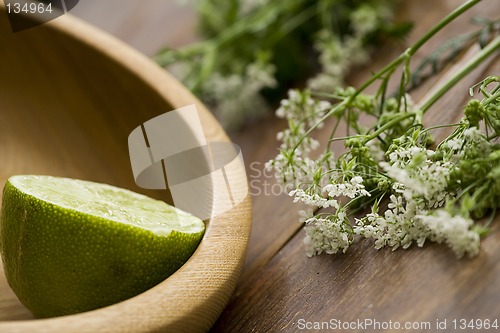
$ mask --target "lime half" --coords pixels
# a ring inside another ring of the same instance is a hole
[[[24,305],[37,317],[51,317],[82,312],[113,304],[136,295],[154,286],[168,277],[183,265],[197,248],[205,229],[204,223],[198,218],[160,201],[133,192],[108,185],[79,180],[46,176],[21,175],[11,177],[4,187],[0,220],[0,251],[8,283]]]

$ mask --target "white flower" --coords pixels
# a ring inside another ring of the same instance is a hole
[[[425,214],[416,216],[430,231],[432,234],[430,239],[439,243],[444,241],[454,252],[460,259],[466,252],[470,257],[477,255],[479,251],[480,241],[478,233],[470,229],[474,222],[470,219],[465,218],[459,215],[452,215],[447,211],[443,209],[439,209],[432,214]]]
[[[491,151],[491,143],[487,139],[483,133],[476,127],[471,127],[467,129],[463,132],[465,144],[463,148],[464,152],[471,151],[473,150],[483,156],[488,155]]]
[[[460,151],[464,143],[463,139],[458,138],[454,138],[447,141],[443,144],[444,148],[449,148],[447,149],[454,151]]]
[[[307,220],[305,228],[306,236],[303,243],[306,245],[306,254],[309,256],[318,255],[324,252],[328,254],[335,254],[340,250],[345,253],[352,241],[352,238],[346,228],[346,223],[348,223],[345,214],[334,215],[329,218],[324,218],[314,217]]]
[[[354,229],[356,233],[367,238],[373,238],[375,241],[375,248],[379,249],[386,246],[390,247],[394,250],[400,247],[407,249],[414,241],[419,246],[423,246],[425,241],[430,234],[429,230],[423,226],[421,222],[415,218],[416,213],[421,211],[424,206],[421,201],[420,203],[414,201],[406,202],[402,195],[391,195],[388,207],[383,216],[379,215],[377,212],[373,212],[360,219],[356,219],[356,225]]]
[[[312,209],[309,209],[305,210],[299,210],[299,222],[303,223],[307,220],[313,217],[313,211]]]
[[[274,76],[275,69],[274,65],[268,64],[257,63],[253,63],[248,65],[246,69],[246,74],[248,78],[249,83],[253,85],[252,90],[260,90],[265,87],[274,87],[278,84]],[[248,85],[246,88],[248,89]]]
[[[314,78],[309,79],[307,83],[309,88],[316,91],[333,91],[337,88],[343,85],[342,77],[329,74],[323,72],[317,74]]]
[[[241,16],[247,15],[253,11],[266,5],[268,5],[269,1],[267,0],[242,0],[240,3],[240,12]]]
[[[478,142],[483,140],[484,136],[481,132],[477,127],[473,126],[474,127],[470,127],[464,131],[464,136],[467,140],[472,141],[476,141]]]
[[[333,197],[346,196],[350,198],[353,198],[357,196],[370,196],[369,192],[365,190],[365,186],[362,184],[364,179],[360,176],[356,176],[351,179],[349,183],[332,184],[328,184],[323,187],[323,192],[327,193],[329,197]]]
[[[425,199],[428,206],[434,208],[442,206],[447,196],[446,188],[450,179],[450,175],[453,170],[454,166],[452,162],[439,161],[433,161],[432,157],[436,152],[415,146],[401,148],[394,151],[389,154],[389,162],[380,162],[379,165],[393,179],[399,184],[396,191],[403,194],[408,201],[413,200],[417,197],[421,197]]]
[[[371,140],[366,143],[366,145],[369,149],[371,155],[376,162],[380,162],[384,160],[385,156],[384,150],[381,148],[381,144],[380,140]]]
[[[270,172],[274,171],[275,178],[280,185],[297,187],[300,183],[311,183],[314,171],[323,167],[319,162],[307,157],[304,157],[296,152],[294,157],[290,160],[285,156],[286,152],[282,151],[277,155],[275,159],[266,162],[265,167],[266,171]]]
[[[309,128],[316,124],[332,106],[330,102],[322,100],[313,99],[308,91],[301,91],[294,89],[288,90],[288,99],[285,99],[280,102],[280,106],[276,111],[276,117],[292,120],[299,124],[303,124],[304,128]],[[322,127],[322,123],[321,125],[318,127]]]
[[[376,9],[366,4],[360,6],[354,11],[350,14],[351,23],[354,27],[356,34],[363,36],[372,32],[377,28],[379,24],[378,19],[378,14]]]
[[[319,61],[322,67],[322,72],[308,82],[308,86],[314,90],[325,91],[332,91],[336,88],[342,85],[344,77],[350,65],[350,56],[352,56],[344,47],[340,39],[329,31],[325,29],[319,32],[317,40],[314,46],[319,53]]]
[[[228,128],[237,128],[246,119],[250,117],[256,117],[261,115],[267,113],[269,107],[260,92],[263,88],[276,86],[277,83],[274,77],[275,67],[271,64],[258,62],[247,65],[244,75],[237,74],[223,75],[217,72],[213,73],[203,84],[204,99],[214,104],[213,108],[225,127]]]
[[[337,201],[332,199],[330,200],[322,197],[318,194],[314,193],[314,194],[307,193],[307,192],[301,189],[298,189],[290,191],[289,195],[294,197],[293,203],[302,202],[308,205],[325,208],[332,207],[338,209],[339,205]]]
[[[399,212],[404,210],[403,203],[403,197],[401,196],[396,196],[392,194],[390,197],[390,203],[388,204],[388,208],[390,209],[394,209]]]

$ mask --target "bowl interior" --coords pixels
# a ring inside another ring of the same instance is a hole
[[[5,19],[0,22],[0,38],[4,45],[0,50],[0,58],[4,60],[0,66],[1,77],[0,82],[0,150],[2,154],[2,164],[0,168],[0,184],[2,188],[8,176],[16,174],[44,174],[84,179],[107,183],[147,194],[160,199],[168,199],[164,191],[144,191],[134,183],[128,154],[127,137],[133,129],[152,117],[172,109],[172,105],[124,67],[99,53],[96,49],[42,27],[12,34]],[[18,320],[32,317],[20,304],[8,288],[2,272],[0,279],[0,306],[3,310],[7,306],[10,311],[0,311],[0,320],[13,319],[12,310]]]
[[[130,164],[127,138],[134,129],[146,121],[167,111],[191,104],[196,104],[208,140],[227,141],[227,137],[202,104],[173,79],[146,59],[112,38],[104,35],[76,19],[65,16],[44,25],[12,34],[4,9],[0,4],[0,95],[0,187],[4,185],[8,177],[15,174],[43,174],[76,178],[102,182],[144,193],[169,202],[169,194],[164,191],[143,190],[135,184]],[[199,255],[202,262],[211,259],[203,257],[204,246],[209,246],[213,237],[223,245],[222,235],[231,240],[231,231],[238,240],[224,269],[230,272],[220,274],[220,280],[206,290],[208,296],[223,288],[205,326],[214,321],[234,288],[242,261],[249,232],[249,203],[246,201],[239,206],[246,213],[243,225],[218,230],[216,225],[227,226],[224,215],[209,223],[202,245],[190,260]],[[3,272],[0,266],[0,332],[3,323],[9,322],[9,328],[26,327],[24,319],[34,319],[20,303],[7,285]],[[186,264],[171,283],[182,286],[182,280],[194,266]],[[105,309],[96,311],[95,316],[106,316]],[[167,320],[178,321],[182,316],[175,316]],[[196,270],[204,272],[197,263]],[[200,309],[201,300],[195,309]],[[162,323],[154,323],[160,328]]]

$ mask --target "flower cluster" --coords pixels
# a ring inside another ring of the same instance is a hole
[[[276,179],[286,186],[293,185],[296,189],[290,193],[294,200],[314,207],[315,211],[301,212],[301,219],[305,224],[307,255],[343,252],[359,237],[373,240],[376,250],[385,247],[408,249],[413,243],[421,247],[427,241],[447,244],[458,257],[478,255],[480,236],[485,235],[500,202],[500,76],[489,76],[469,90],[472,96],[476,87],[483,98],[471,100],[465,108],[461,123],[426,127],[423,120],[425,112],[454,84],[500,48],[500,37],[487,37],[494,27],[489,26],[467,36],[464,40],[472,41],[471,35],[481,44],[481,50],[416,107],[407,94],[422,77],[422,64],[413,73],[410,64],[413,56],[436,33],[479,1],[472,0],[449,14],[426,34],[358,88],[339,88],[339,77],[343,75],[347,61],[357,61],[350,50],[357,50],[358,46],[352,36],[369,34],[380,17],[367,6],[362,6],[350,15],[354,34],[342,39],[326,30],[320,32],[317,45],[324,72],[309,84],[318,89],[327,88],[332,93],[291,92],[288,100],[283,101],[276,115],[288,119],[289,127],[277,136],[282,142],[278,156],[267,163],[267,168],[275,171]],[[312,138],[320,127],[323,135],[330,129],[331,133],[322,153],[318,155],[315,151],[321,145]],[[442,142],[435,142],[431,134],[438,128],[443,131],[455,128]],[[387,91],[395,73],[401,73],[397,91],[391,93]],[[442,50],[429,56],[423,61],[438,67],[436,60]],[[364,92],[376,82],[380,83],[372,96]],[[490,213],[491,217],[486,224],[474,221]],[[344,149],[333,147],[336,143],[343,143]],[[339,128],[346,129],[338,136]],[[354,52],[363,58],[363,52]]]
[[[428,227],[430,234],[429,238],[433,241],[440,243],[444,241],[455,253],[460,258],[466,253],[472,256],[478,255],[480,242],[479,234],[475,231],[470,229],[474,223],[472,219],[457,215],[450,215],[450,213],[444,209],[439,209],[432,215],[417,215],[416,218],[420,220],[423,226]]]
[[[388,7],[377,3],[372,4],[364,3],[351,12],[349,16],[353,33],[343,38],[329,29],[324,29],[319,32],[315,44],[315,48],[319,54],[319,62],[323,70],[308,81],[309,88],[319,91],[332,91],[338,87],[343,86],[344,78],[352,66],[363,64],[369,59],[369,51],[365,45],[364,40],[376,31],[385,22],[389,21],[392,15]]]
[[[480,236],[485,230],[471,218],[483,216],[489,209],[495,209],[500,201],[500,146],[494,142],[500,133],[491,119],[499,113],[500,93],[499,85],[483,101],[473,100],[466,107],[466,115],[459,124],[454,124],[455,130],[439,144],[435,144],[430,134],[433,128],[425,128],[422,123],[422,112],[412,105],[410,98],[386,100],[381,109],[374,100],[362,95],[355,96],[343,90],[334,95],[341,100],[337,104],[312,98],[310,92],[291,91],[288,100],[282,102],[277,115],[290,121],[301,121],[301,131],[285,130],[279,137],[282,141],[281,152],[276,159],[269,162],[268,167],[276,172],[277,179],[287,185],[293,184],[297,188],[289,193],[297,201],[316,208],[316,215],[311,211],[301,213],[306,235],[304,242],[308,256],[326,253],[346,252],[357,236],[373,240],[376,250],[385,247],[408,249],[413,243],[421,247],[428,241],[447,244],[458,257],[478,255]],[[324,153],[315,158],[311,157],[318,145],[312,144],[304,134],[326,115],[331,115],[357,133],[343,139],[347,152],[335,158],[327,145]],[[363,114],[372,116],[377,109],[382,110],[373,128],[363,128],[356,122]],[[370,212],[363,215],[358,214],[369,202],[372,206]],[[399,108],[404,108],[403,112],[394,112]],[[344,103],[350,107],[342,107]]]
[[[315,76],[309,83],[315,90],[329,91],[332,86],[339,86],[352,66],[364,63],[369,59],[370,46],[378,43],[382,37],[399,38],[409,31],[408,24],[392,22],[396,0],[377,0],[354,2],[347,0],[320,0],[316,1],[302,0],[291,1],[245,0],[230,1],[216,0],[202,0],[190,3],[198,10],[201,41],[175,50],[168,48],[160,51],[155,58],[157,62],[174,73],[213,110],[226,128],[237,129],[245,120],[262,116],[278,98],[284,95],[288,87],[300,84]]]
[[[423,246],[428,234],[419,221],[414,219],[418,204],[414,202],[404,202],[401,196],[391,195],[391,202],[388,206],[383,215],[379,215],[379,212],[375,211],[368,214],[364,217],[356,220],[356,224],[353,232],[366,238],[373,238],[375,241],[375,248],[379,249],[386,246],[390,247],[394,250],[400,247],[406,249],[415,241],[419,246]]]
[[[218,72],[213,73],[205,82],[203,86],[202,98],[211,106],[218,115],[224,127],[231,130],[240,127],[245,120],[251,116],[256,117],[261,116],[269,111],[269,107],[263,96],[260,93],[263,89],[276,87],[277,83],[274,77],[275,66],[269,63],[257,62],[247,66],[244,75],[233,74],[223,75]]]
[[[324,208],[333,207],[337,209],[339,208],[339,204],[337,200],[324,198],[320,195],[316,193],[311,193],[311,191],[305,191],[301,189],[298,189],[290,191],[289,195],[294,197],[294,202],[302,202],[306,204],[311,206],[320,207]]]
[[[454,167],[452,162],[444,161],[436,161],[432,160],[435,151],[415,146],[408,148],[397,149],[389,154],[389,162],[382,162],[379,164],[389,177],[396,182],[395,191],[401,193],[408,202],[417,198],[425,200],[426,205],[432,208],[439,207],[443,205],[447,197],[447,187],[451,173]]]
[[[351,199],[357,196],[370,196],[370,193],[365,190],[365,186],[363,184],[363,178],[360,176],[356,176],[351,179],[349,183],[343,183],[329,184],[322,188],[324,192],[326,192],[329,197],[336,197],[345,196],[351,198]]]
[[[305,230],[306,236],[304,240],[306,247],[306,254],[309,256],[318,255],[322,253],[333,254],[337,253],[340,250],[345,253],[352,242],[352,232],[345,211],[340,210],[334,215],[330,215],[326,217],[313,217],[305,221]]]

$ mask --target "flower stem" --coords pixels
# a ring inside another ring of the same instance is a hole
[[[429,40],[438,32],[441,30],[452,21],[469,9],[481,1],[482,0],[470,0],[449,14],[431,29],[422,37],[404,52],[380,71],[374,75],[359,88],[351,97],[351,101],[360,93],[377,80],[385,74],[394,68],[398,66],[404,61],[410,58]]]
[[[475,5],[482,0],[470,0],[450,13],[442,20],[431,29],[411,47],[407,51],[410,56],[416,53],[421,46],[422,46],[439,31],[447,25],[456,18]]]
[[[497,99],[500,98],[500,85],[497,86],[497,87],[492,90],[490,95],[488,97],[487,93],[482,91],[485,96],[486,94],[487,98],[483,99],[481,103],[484,105],[487,105]],[[485,81],[485,85],[486,85],[493,82],[500,82],[500,76],[496,76],[494,77],[490,77],[487,83]]]
[[[463,66],[455,74],[429,97],[422,103],[420,108],[424,113],[444,94],[459,81],[466,75],[474,69],[493,53],[499,50],[500,46],[500,36],[497,37],[471,59]]]
[[[416,117],[418,113],[412,112],[408,112],[396,117],[379,128],[374,132],[365,138],[365,143],[375,138],[386,130],[392,127],[397,124],[398,124],[405,119],[412,117]]]
[[[432,28],[414,44],[369,79],[349,97],[336,105],[328,112],[300,138],[293,150],[295,150],[301,144],[303,140],[311,134],[313,130],[331,116],[340,110],[343,110],[353,102],[357,96],[379,79],[388,73],[392,74],[396,68],[404,62],[408,63],[412,56],[430,39],[452,21],[482,0],[470,0],[450,13]]]

